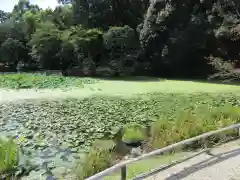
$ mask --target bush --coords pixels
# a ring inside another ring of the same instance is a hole
[[[203,133],[225,127],[240,122],[240,107],[235,107],[231,105],[226,105],[219,108],[215,108],[212,110],[203,111],[196,113],[189,111],[178,114],[175,121],[169,121],[169,119],[162,119],[157,121],[152,124],[151,129],[150,145],[152,149],[162,148],[166,146],[189,138],[194,137]],[[231,130],[224,133],[223,132],[224,136],[220,135],[216,135],[213,140],[219,140],[227,135],[236,135],[236,133]],[[213,138],[208,138],[211,139]]]
[[[17,65],[20,59],[18,58],[22,58],[22,53],[25,49],[24,44],[19,41],[15,39],[9,38],[6,41],[1,44],[0,48],[0,52],[1,58],[3,61],[5,63],[15,68],[16,68]]]
[[[228,126],[240,122],[240,108],[228,104],[218,108],[215,107],[212,109],[202,107],[199,109],[182,111],[176,112],[174,120],[169,119],[167,116],[163,119],[157,121],[151,124],[150,135],[148,145],[150,146],[148,150],[159,149],[180,141],[194,137],[206,132],[214,130]],[[93,175],[104,170],[113,164],[113,153],[110,153],[113,148],[112,142],[109,145],[101,142],[97,144],[100,146],[93,146],[87,155],[78,172],[79,178],[81,180],[85,178]],[[122,130],[123,137],[121,138],[125,141],[129,141],[142,140],[146,139],[146,129],[142,125],[135,123],[129,123],[124,126]],[[210,137],[203,141],[198,141],[191,144],[192,145],[183,146],[183,148],[194,148],[211,143],[215,143],[225,139],[227,135],[232,137],[237,135],[236,131],[230,130],[219,135],[215,135]],[[102,145],[104,147],[98,148]]]
[[[77,168],[77,175],[79,180],[83,180],[88,177],[93,175],[106,169],[112,165],[113,163],[113,157],[109,149],[101,147],[102,148],[93,147],[88,153],[85,158],[84,162],[80,164]]]
[[[234,68],[237,66],[237,63],[234,63],[230,61],[225,61],[222,59],[218,57],[216,57],[210,56],[208,59],[210,64],[211,64],[215,71],[212,75],[210,75],[208,79],[211,80],[215,79],[220,80],[222,80],[226,82],[229,81],[238,81],[240,78],[240,72],[238,68]]]
[[[139,125],[135,124],[128,124],[124,127],[123,131],[123,135],[122,140],[125,141],[142,141],[146,139],[146,133],[145,133],[143,128]]]
[[[17,167],[19,159],[18,154],[18,148],[17,144],[15,144],[13,140],[9,140],[0,138],[0,174],[6,175],[5,174],[9,175],[8,174],[10,173]]]
[[[115,52],[117,49],[115,48],[128,49],[128,48],[130,49],[135,47],[137,43],[136,42],[134,29],[133,29],[128,26],[123,26],[125,27],[111,27],[108,31],[108,32],[104,34],[103,39],[104,37],[105,47],[107,49],[109,49]]]
[[[176,119],[172,121],[166,117],[165,119],[162,119],[152,123],[151,127],[149,140],[150,150],[162,148],[177,142],[197,136],[203,133],[225,127],[240,122],[240,108],[230,105],[226,105],[219,108],[210,109],[206,108],[207,109],[202,108],[198,110],[194,110],[180,111],[176,113]],[[97,148],[94,145],[81,167],[80,171],[77,173],[80,175],[79,178],[82,179],[95,174],[107,168],[112,165],[113,159],[113,154],[109,154],[109,148]],[[141,125],[134,123],[130,123],[125,125],[123,129],[123,140],[126,141],[144,140],[146,138],[145,129]],[[233,137],[237,135],[236,130],[230,130],[221,134],[210,137],[203,141],[202,140],[194,142],[190,145],[186,145],[181,148],[195,148],[199,147],[203,145],[210,145],[213,143],[219,142],[221,140],[226,140],[226,137],[229,136]]]

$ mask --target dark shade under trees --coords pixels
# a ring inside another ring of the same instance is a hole
[[[66,75],[91,76],[133,76],[138,75],[161,76],[176,78],[209,78],[235,80],[239,80],[240,75],[240,3],[236,0],[216,0],[212,1],[202,0],[179,0],[151,2],[145,0],[59,0],[59,5],[54,10],[50,9],[44,10],[26,0],[19,0],[11,13],[0,11],[0,71],[8,70],[16,71],[16,69],[23,71],[41,69],[60,69]]]

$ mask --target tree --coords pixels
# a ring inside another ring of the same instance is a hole
[[[12,60],[12,64],[22,59],[27,64],[37,64],[39,68],[64,70],[73,67],[90,75],[94,74],[115,76],[130,75],[154,75],[172,77],[182,77],[189,78],[198,77],[205,78],[213,73],[219,73],[219,65],[230,64],[235,77],[235,69],[240,67],[240,14],[240,0],[216,0],[212,1],[202,0],[173,0],[169,1],[129,0],[58,0],[60,5],[53,10],[49,8],[44,10],[26,0],[19,0],[10,14],[0,11],[0,44],[3,50],[0,59],[6,63],[10,61],[11,57],[17,60]],[[16,52],[11,48],[16,46]]]
[[[5,11],[0,10],[0,23],[2,23],[8,19],[9,19],[9,13],[3,12]]]
[[[22,18],[26,26],[26,34],[28,39],[30,39],[32,34],[36,31],[37,25],[38,17],[37,15],[32,13],[31,11],[28,11],[23,14],[23,18]]]
[[[107,33],[104,34],[104,42],[105,48],[107,51],[107,56],[109,60],[109,67],[115,71],[115,75],[122,76],[127,75],[131,75],[134,71],[134,67],[136,63],[136,54],[139,46],[138,41],[138,39],[136,38],[134,29],[133,29],[128,26],[123,26],[125,27],[113,27],[109,29]]]
[[[22,56],[21,51],[24,50],[24,45],[19,41],[15,39],[9,38],[5,41],[5,42],[1,44],[0,53],[1,53],[2,61],[11,66],[14,68],[16,68],[17,65],[20,60],[21,60]]]
[[[63,5],[65,6],[60,6],[55,8],[55,9],[52,13],[53,16],[53,20],[52,21],[57,25],[59,29],[63,30],[69,28],[71,27],[69,26],[72,26],[74,21],[73,20],[72,7],[68,5]]]
[[[34,5],[30,4],[29,0],[19,0],[18,4],[15,5],[11,14],[10,13],[10,17],[17,21],[21,19],[24,14],[28,11],[29,11],[33,14],[39,13],[40,9],[37,5]]]
[[[31,50],[30,54],[33,60],[38,64],[41,69],[59,69],[61,64],[59,60],[58,54],[60,49],[61,44],[61,40],[60,39],[61,33],[54,24],[50,23],[43,23],[39,25],[39,26],[36,30],[36,31],[32,36],[31,40],[29,42],[30,48],[31,46]]]
[[[95,69],[95,65],[99,59],[98,59],[101,54],[103,50],[103,37],[102,39],[103,32],[97,29],[87,29],[82,26],[75,26],[64,32],[63,37],[63,42],[62,47],[66,48],[75,56],[71,56],[73,60],[70,62],[68,61],[69,65],[67,66],[78,66],[84,69],[87,69],[88,73],[94,73]],[[67,60],[63,61],[67,63]]]
[[[148,0],[139,1],[137,0],[122,0],[124,1],[116,0],[103,0],[99,1],[77,0],[59,0],[58,2],[65,4],[72,4],[73,9],[73,13],[74,19],[76,24],[81,24],[87,27],[93,27],[91,28],[101,27],[107,30],[111,26],[122,26],[127,25],[135,29],[137,25],[142,22],[146,10],[149,4]]]

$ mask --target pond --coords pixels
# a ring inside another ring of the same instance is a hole
[[[14,138],[21,139],[20,145],[22,149],[20,157],[20,165],[25,166],[30,166],[30,171],[29,175],[23,178],[23,180],[39,180],[39,178],[48,180],[56,178],[62,178],[66,179],[66,175],[67,176],[75,175],[72,171],[77,163],[85,154],[85,150],[78,147],[70,148],[62,142],[62,139],[59,139],[55,133],[46,131],[45,130],[44,134],[37,133],[32,129],[24,127],[25,122],[24,118],[16,117],[7,118],[2,118],[0,129],[0,137],[9,137]],[[55,178],[49,178],[53,176]]]

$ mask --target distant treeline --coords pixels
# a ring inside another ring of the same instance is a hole
[[[240,1],[236,0],[223,1],[219,0],[210,1],[202,0],[181,0],[163,1],[150,4],[148,0],[139,1],[119,0],[108,0],[96,1],[74,0],[70,1],[60,0],[61,4],[53,10],[49,9],[44,10],[26,0],[20,0],[11,13],[0,12],[0,71],[8,71],[57,70],[61,70],[64,75],[117,77],[122,76],[162,76],[174,78],[194,78],[239,80],[240,69]]]

